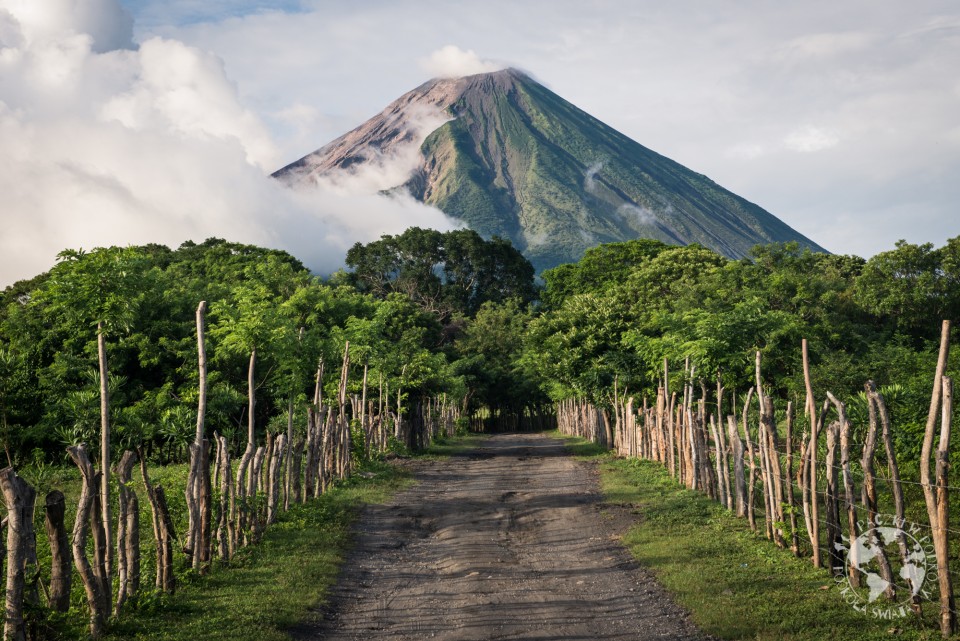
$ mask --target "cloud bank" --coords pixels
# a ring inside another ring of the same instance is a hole
[[[388,199],[368,189],[373,180],[290,191],[266,175],[281,162],[275,144],[260,118],[243,104],[219,57],[174,39],[151,37],[135,47],[132,41],[132,19],[115,0],[70,1],[0,0],[0,182],[2,229],[0,236],[0,287],[49,269],[61,249],[156,242],[176,247],[186,239],[201,241],[212,236],[288,249],[316,271],[329,272],[341,266],[345,250],[355,242],[373,240],[383,233],[397,233],[412,225],[446,229],[455,226],[444,214],[401,195]]]
[[[423,70],[436,77],[453,78],[492,72],[504,69],[506,65],[494,61],[481,59],[473,50],[464,50],[454,45],[447,45],[431,53],[428,57],[421,59],[420,65]]]

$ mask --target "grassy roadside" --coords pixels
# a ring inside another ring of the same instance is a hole
[[[806,559],[800,560],[751,532],[745,520],[736,518],[714,502],[677,484],[661,466],[648,461],[617,459],[584,440],[562,437],[576,454],[598,461],[602,486],[607,502],[634,506],[638,522],[624,538],[624,543],[643,566],[650,568],[706,633],[725,639],[811,641],[824,639],[865,641],[896,638],[913,640],[940,639],[936,622],[928,615],[923,623],[909,617],[883,621],[861,613],[846,603],[839,587],[824,570],[815,570]]]
[[[147,596],[137,609],[131,609],[111,627],[107,640],[168,641],[197,641],[201,639],[229,639],[233,641],[288,640],[287,630],[310,615],[308,610],[322,602],[336,579],[345,554],[350,547],[352,526],[363,504],[381,503],[414,481],[403,467],[380,462],[367,463],[360,472],[310,504],[292,506],[290,511],[280,515],[277,523],[268,529],[262,542],[239,551],[230,568],[220,567],[207,577],[178,576],[181,585],[173,597]],[[472,434],[436,442],[421,457],[437,459],[465,452],[487,437]]]
[[[183,577],[177,593],[171,597],[154,598],[127,612],[110,628],[109,640],[194,641],[201,639],[230,639],[234,641],[264,641],[288,639],[285,630],[305,618],[309,609],[321,602],[336,579],[344,553],[349,546],[351,526],[363,504],[385,502],[394,492],[412,483],[409,473],[398,467],[382,463],[365,465],[364,475],[357,475],[309,504],[295,506],[268,529],[262,542],[240,551],[229,568],[220,567],[207,577]]]
[[[437,459],[452,456],[460,455],[478,446],[485,440],[489,438],[490,434],[474,433],[468,433],[463,435],[435,440],[419,458],[424,458]]]

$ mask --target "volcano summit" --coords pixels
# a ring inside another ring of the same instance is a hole
[[[673,244],[699,243],[731,258],[743,257],[756,244],[791,241],[820,252],[822,248],[762,208],[717,185],[712,180],[654,152],[579,109],[520,71],[510,69],[459,78],[432,79],[401,97],[366,123],[273,174],[291,186],[342,176],[360,176],[368,169],[391,167],[395,175],[381,189],[406,189],[417,200],[434,206],[483,235],[509,238],[539,270],[578,260],[586,249],[602,243],[649,237]]]

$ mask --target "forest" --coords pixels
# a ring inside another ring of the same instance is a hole
[[[812,252],[790,244],[756,247],[749,258],[734,261],[697,245],[678,247],[644,239],[590,249],[579,262],[556,267],[536,277],[532,265],[505,240],[485,240],[472,231],[439,232],[413,229],[349,250],[345,270],[321,279],[286,252],[213,239],[172,249],[158,245],[65,250],[48,272],[10,286],[0,295],[0,417],[6,465],[33,485],[43,487],[73,460],[94,493],[94,468],[129,470],[135,453],[147,469],[187,463],[210,479],[212,451],[201,456],[196,444],[209,437],[217,460],[204,500],[214,506],[226,495],[243,505],[245,489],[223,476],[237,456],[241,477],[259,448],[265,448],[267,486],[276,482],[269,452],[299,451],[295,464],[286,458],[287,487],[310,484],[311,445],[324,430],[341,429],[341,449],[322,454],[341,478],[354,460],[424,448],[438,431],[435,419],[441,415],[446,431],[555,428],[557,409],[573,401],[595,408],[607,434],[622,433],[626,398],[655,404],[658,390],[683,394],[690,386],[723,388],[735,408],[749,403],[761,358],[767,395],[804,407],[807,386],[800,344],[809,343],[809,384],[845,401],[850,423],[862,442],[871,409],[863,384],[874,380],[897,423],[892,442],[905,477],[921,467],[932,377],[939,357],[941,320],[960,317],[960,236],[939,247],[902,243],[869,259]],[[104,524],[123,507],[125,484],[104,474]],[[264,524],[241,507],[235,526],[253,533]],[[99,445],[87,461],[78,461],[78,445]],[[199,535],[199,512],[191,514],[186,536]],[[243,544],[248,535],[235,531],[224,545]],[[954,350],[945,369],[956,372],[959,358]],[[681,372],[666,380],[664,361]],[[189,481],[201,503],[200,481]],[[713,410],[721,419],[724,407],[714,399]],[[208,530],[204,546],[217,547]],[[112,541],[110,525],[99,536]]]

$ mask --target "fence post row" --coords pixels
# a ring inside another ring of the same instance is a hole
[[[196,310],[201,388],[196,438],[190,445],[189,477],[184,493],[188,519],[183,533],[185,562],[202,574],[212,570],[215,558],[228,565],[239,547],[259,541],[266,527],[293,505],[319,496],[350,475],[353,457],[368,459],[386,452],[395,436],[418,448],[441,436],[453,436],[462,407],[443,396],[411,400],[402,408],[389,403],[390,382],[381,376],[378,400],[368,390],[368,369],[364,364],[362,395],[351,397],[346,393],[352,375],[348,344],[345,348],[334,406],[324,404],[322,393],[324,363],[319,362],[314,395],[308,408],[305,435],[292,437],[292,410],[288,415],[287,433],[267,435],[266,446],[250,443],[242,454],[235,478],[232,465],[234,448],[224,435],[214,434],[209,440],[204,432],[206,362],[203,341],[204,303]],[[111,614],[120,615],[126,603],[139,594],[142,563],[138,497],[132,486],[132,471],[138,461],[150,511],[155,551],[155,589],[169,594],[175,591],[174,559],[178,540],[165,487],[151,482],[143,450],[125,451],[113,470],[118,483],[113,541],[107,538],[99,496],[103,477],[83,443],[66,449],[81,475],[80,496],[71,536],[65,531],[65,496],[57,489],[46,494],[44,527],[52,557],[49,581],[43,582],[37,561],[34,522],[36,491],[10,468],[0,471],[0,484],[8,514],[0,523],[0,534],[6,527],[6,541],[0,537],[0,562],[6,561],[6,614],[4,626],[5,639],[26,639],[25,608],[41,607],[40,586],[52,611],[69,611],[74,568],[85,590],[90,637],[102,637]],[[553,421],[552,408],[528,408],[509,425],[511,429],[544,429]],[[108,569],[111,549],[117,555],[113,575]],[[117,579],[117,594],[112,596],[113,578]],[[88,554],[88,542],[92,539],[92,559]]]
[[[957,631],[956,608],[949,564],[949,448],[953,410],[952,379],[946,375],[949,346],[950,321],[943,321],[939,353],[920,459],[920,480],[928,515],[927,524],[906,522],[904,492],[893,441],[893,426],[885,400],[872,380],[865,383],[868,420],[859,461],[852,460],[854,432],[845,403],[828,391],[819,413],[812,388],[807,340],[801,342],[805,392],[803,429],[797,441],[793,402],[784,407],[785,443],[781,444],[775,402],[763,384],[760,352],[755,355],[755,385],[747,393],[738,430],[736,398],[724,416],[724,387],[718,382],[712,406],[706,383],[701,379],[699,398],[695,398],[696,367],[687,359],[678,393],[672,386],[668,359],[651,404],[645,394],[640,410],[615,378],[611,410],[582,399],[566,399],[556,404],[556,422],[560,433],[581,437],[611,448],[620,456],[645,459],[658,463],[681,484],[710,496],[758,532],[757,509],[762,511],[764,536],[799,556],[808,556],[818,568],[825,552],[829,570],[858,588],[863,578],[857,541],[864,515],[876,554],[871,561],[887,585],[882,596],[889,601],[908,598],[898,594],[892,578],[902,576],[911,591],[909,600],[919,613],[921,576],[908,571],[914,559],[904,528],[919,527],[929,532],[936,555],[940,629],[944,638]],[[895,514],[897,554],[887,555],[872,526],[877,524],[880,487],[875,470],[875,459],[880,442],[884,449],[889,489]],[[858,494],[854,466],[857,462],[863,480]],[[803,542],[796,512],[802,512]],[[605,428],[609,415],[615,420],[611,429]],[[826,538],[821,545],[821,527],[825,528]]]

